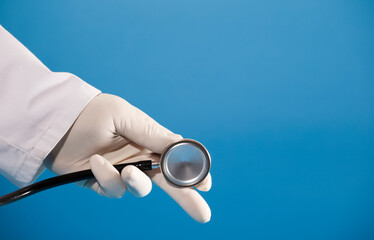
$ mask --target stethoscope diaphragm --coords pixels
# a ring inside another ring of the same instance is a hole
[[[166,179],[171,183],[176,186],[181,187],[190,187],[194,186],[203,181],[208,174],[210,170],[211,162],[210,156],[208,152],[204,146],[200,143],[194,140],[190,139],[183,139],[183,140],[170,144],[163,152],[161,156],[160,167],[163,174]]]

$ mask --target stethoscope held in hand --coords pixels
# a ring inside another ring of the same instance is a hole
[[[177,187],[192,187],[203,181],[210,171],[211,159],[207,149],[200,143],[191,139],[184,139],[169,145],[163,152],[160,158],[160,162],[157,161],[147,160],[130,163],[126,163],[114,165],[114,166],[118,171],[122,171],[123,168],[129,165],[133,165],[144,171],[150,170],[154,168],[160,167],[161,171],[168,182]],[[0,197],[0,206],[2,206],[42,191],[55,187],[70,183],[88,179],[95,177],[89,168],[88,170],[79,171],[47,179],[30,185],[8,194]]]

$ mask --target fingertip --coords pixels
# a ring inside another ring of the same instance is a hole
[[[148,176],[135,166],[131,165],[127,166],[122,170],[121,175],[122,179],[127,186],[128,190],[136,197],[144,197],[149,194],[152,189],[152,183]]]
[[[135,167],[131,165],[128,166],[125,167],[125,169],[124,167],[121,173],[121,176],[123,180],[129,181],[133,176],[134,169]]]
[[[163,176],[159,169],[155,169],[147,172],[152,179],[152,181],[162,189],[180,205],[185,211],[191,217],[196,221],[200,223],[206,223],[210,221],[211,217],[211,210],[208,204],[198,192],[192,188],[177,188],[169,184]]]
[[[198,195],[196,191],[197,197],[196,195],[195,203],[190,205],[190,210],[191,212],[189,213],[192,218],[196,221],[200,223],[206,223],[210,221],[211,217],[211,210],[209,206],[205,200],[199,195]]]
[[[209,172],[208,175],[206,177],[202,182],[195,186],[197,190],[203,191],[205,192],[210,190],[212,185],[212,180],[211,175]]]
[[[198,221],[198,222],[203,224],[209,222],[211,219],[211,211],[209,207],[207,208],[209,209],[202,213],[202,215],[200,216],[201,217],[195,220]]]

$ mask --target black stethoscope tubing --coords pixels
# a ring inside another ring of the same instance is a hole
[[[24,198],[45,190],[66,184],[89,179],[95,177],[90,169],[80,171],[53,177],[30,185],[15,191],[0,197],[0,206],[1,206],[20,200]],[[137,167],[143,171],[151,170],[154,165],[152,160],[145,160],[131,163],[127,163],[112,165],[120,172],[125,166],[133,165]]]

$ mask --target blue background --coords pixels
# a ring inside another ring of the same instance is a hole
[[[147,113],[171,130],[204,143],[210,151],[213,159],[213,187],[210,192],[202,194],[212,208],[212,221],[204,225],[193,222],[166,194],[156,187],[145,199],[137,199],[129,194],[120,200],[107,199],[85,189],[70,185],[47,191],[0,209],[0,229],[1,239],[269,239],[374,239],[374,2],[361,0],[267,1],[204,0],[178,1],[173,0],[141,1],[22,1],[0,0],[0,23],[15,36],[52,70],[72,72],[103,91],[121,96]],[[0,193],[4,194],[17,189],[2,176],[0,182]],[[53,176],[50,172],[45,172],[40,179]]]

